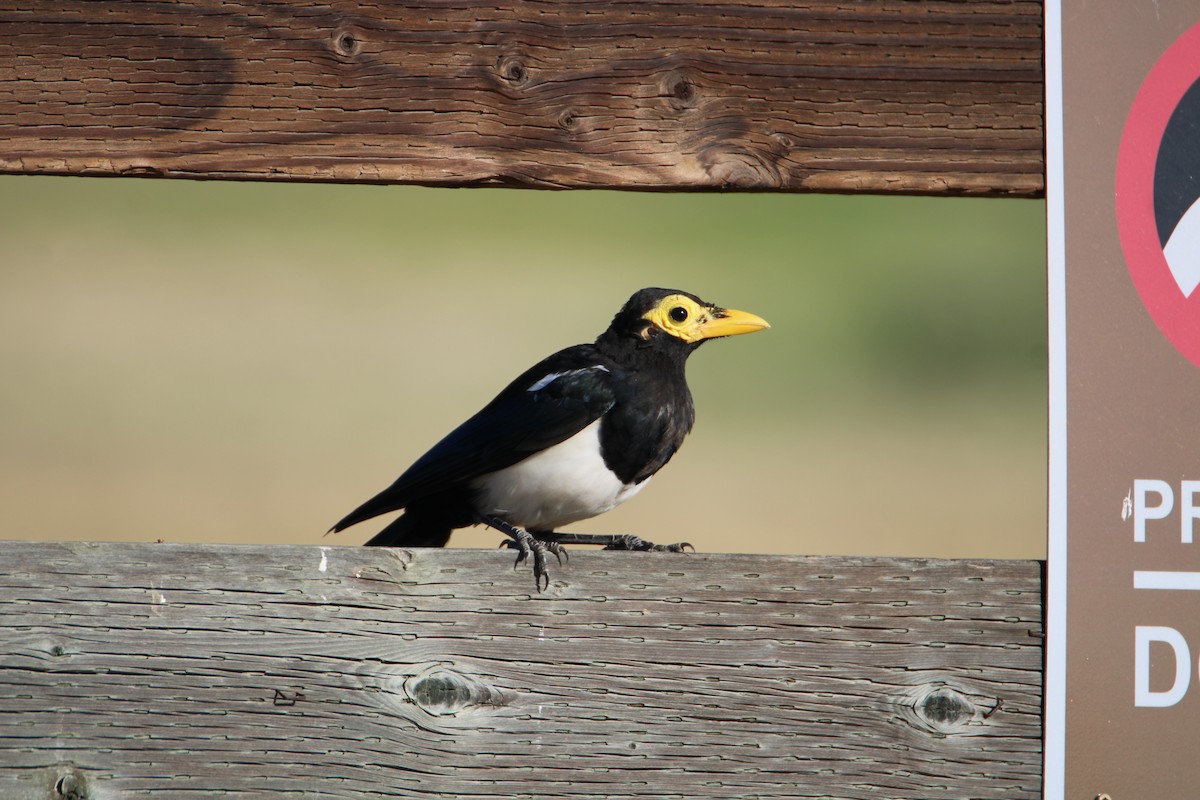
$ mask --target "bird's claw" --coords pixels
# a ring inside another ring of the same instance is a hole
[[[546,552],[553,553],[561,566],[568,551],[556,542],[544,542],[528,532],[514,527],[512,532],[504,531],[512,537],[501,543],[501,547],[519,550],[514,565],[514,570],[526,561],[532,553],[533,559],[533,572],[537,589],[539,593],[548,588],[550,580],[546,564]]]
[[[695,551],[694,547],[691,543],[685,542],[659,545],[631,534],[624,534],[615,537],[612,542],[605,546],[603,550],[640,551],[665,552],[673,552],[680,553],[688,550]]]
[[[560,566],[569,560],[569,551],[559,543],[538,539],[535,535],[534,537],[539,543],[544,546],[545,550],[555,555]],[[506,539],[500,543],[499,548],[504,549],[513,549],[522,550],[521,545],[512,539]],[[534,549],[531,545],[528,549],[532,550]]]
[[[560,543],[551,541],[549,542],[543,542],[547,550],[555,555],[560,566],[566,561],[569,561],[569,552]]]

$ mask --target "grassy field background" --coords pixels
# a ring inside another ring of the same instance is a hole
[[[670,286],[765,316],[770,332],[708,344],[691,358],[689,374],[699,413],[696,430],[676,459],[627,505],[576,530],[635,533],[659,541],[687,540],[707,551],[1039,558],[1045,553],[1046,415],[1044,204],[1039,201],[818,196],[649,194],[0,177],[0,453],[7,538],[359,544],[382,525],[372,522],[324,539],[328,526],[381,487],[524,368],[556,349],[595,337],[630,293],[646,285]],[[495,546],[499,535],[478,529],[456,534],[455,545]]]

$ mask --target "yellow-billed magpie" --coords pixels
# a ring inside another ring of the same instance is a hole
[[[675,453],[694,424],[694,405],[685,377],[685,359],[708,339],[749,333],[769,327],[759,316],[710,304],[687,292],[649,287],[634,293],[594,343],[577,345],[555,353],[521,374],[487,405],[430,449],[392,484],[332,526],[335,532],[378,515],[402,509],[406,512],[368,541],[366,545],[441,547],[454,529],[484,523],[510,536],[509,545],[519,550],[518,565],[533,553],[535,580],[540,590],[549,580],[545,565],[546,551],[562,559],[562,543],[605,544],[609,549],[682,550],[687,543],[658,546],[637,537],[556,533],[559,527],[606,512],[633,496]]]

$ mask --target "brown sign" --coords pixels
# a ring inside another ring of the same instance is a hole
[[[1200,761],[1195,748],[1200,726],[1200,394],[1200,1],[1054,0],[1047,3],[1047,163],[1050,227],[1051,405],[1051,524],[1046,729],[1046,798],[1132,800],[1200,797]]]

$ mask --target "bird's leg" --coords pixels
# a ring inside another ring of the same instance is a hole
[[[696,550],[689,542],[659,545],[631,534],[585,534],[548,532],[538,534],[539,538],[548,543],[602,545],[605,550],[678,552],[684,552],[688,549]]]
[[[514,526],[494,516],[479,515],[477,521],[504,533],[511,538],[502,545],[518,550],[518,556],[514,564],[514,569],[521,564],[532,554],[535,583],[539,593],[549,586],[549,574],[545,564],[545,556],[547,552],[553,553],[561,565],[565,551],[558,542],[545,543],[524,529]]]

